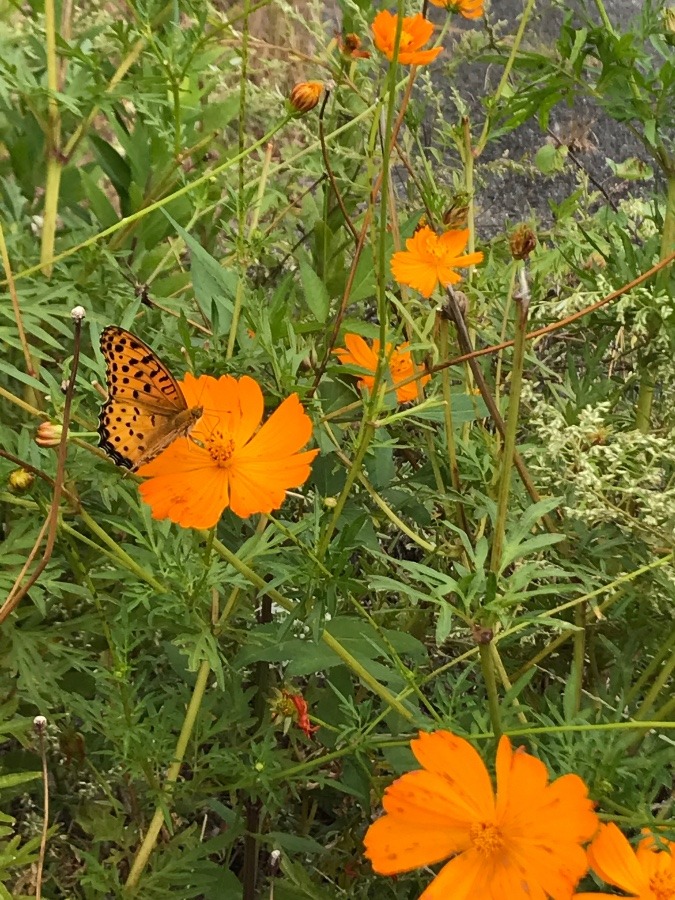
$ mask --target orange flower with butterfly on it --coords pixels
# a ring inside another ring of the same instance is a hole
[[[391,260],[391,270],[396,282],[412,287],[428,299],[439,284],[444,287],[461,281],[461,276],[453,269],[469,267],[483,261],[484,256],[482,252],[463,254],[469,240],[469,229],[449,230],[439,235],[426,225],[417,230],[413,236],[406,240],[406,250],[394,253]]]
[[[295,393],[285,399],[261,426],[265,406],[262,391],[255,379],[186,374],[184,381],[177,381],[153,351],[136,336],[112,326],[104,330],[100,344],[106,360],[109,395],[99,418],[100,445],[117,463],[131,469],[146,480],[138,486],[143,500],[150,505],[154,519],[168,518],[181,526],[204,529],[215,526],[226,507],[244,519],[256,513],[268,513],[282,505],[287,489],[301,486],[309,478],[311,464],[319,450],[302,450],[312,437],[312,424]]]
[[[604,882],[626,892],[629,900],[675,900],[675,842],[659,837],[657,841],[648,831],[635,850],[615,824],[609,823],[601,826],[588,850],[588,858],[592,869]],[[573,900],[621,900],[615,893],[576,893]]]
[[[419,399],[416,381],[396,387],[412,376],[420,374],[418,381],[424,386],[430,379],[429,374],[421,375],[423,368],[413,363],[408,341],[394,348],[389,342],[385,348],[388,371],[385,376],[395,388],[398,402],[403,403]],[[360,375],[358,385],[372,391],[379,359],[380,341],[375,339],[370,346],[360,335],[348,333],[344,336],[345,348],[338,348],[333,351],[342,364],[355,366],[371,374]]]
[[[444,8],[450,12],[456,13],[469,20],[477,19],[484,15],[484,0],[430,0],[431,4],[438,7]]]
[[[435,27],[419,12],[414,16],[406,17],[402,19],[397,61],[402,64],[423,65],[432,62],[443,50],[441,46],[425,50],[421,49],[432,36]],[[387,58],[390,62],[393,61],[398,20],[397,16],[383,9],[375,17],[372,24],[372,32],[375,45]]]
[[[507,736],[500,738],[496,759],[496,794],[481,756],[467,740],[443,730],[421,734],[410,746],[422,769],[406,773],[387,788],[383,801],[385,815],[370,825],[364,839],[366,854],[377,874],[393,875],[447,861],[419,900],[568,900],[589,866],[583,844],[591,839],[599,826],[585,783],[575,774],[564,775],[550,783],[545,764],[520,748],[514,752]]]

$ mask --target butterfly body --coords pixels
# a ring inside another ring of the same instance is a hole
[[[101,334],[100,346],[106,363],[106,377],[108,397],[99,414],[99,445],[117,464],[135,471],[161,453],[178,437],[187,436],[202,414],[202,407],[189,407],[179,385],[168,369],[151,348],[133,334],[117,326],[107,326]]]

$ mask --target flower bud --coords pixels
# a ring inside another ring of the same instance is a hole
[[[512,257],[516,260],[526,260],[536,246],[537,242],[536,234],[528,225],[522,224],[515,229],[511,234],[509,238],[509,244]]]
[[[663,29],[665,38],[668,44],[675,47],[675,6],[668,6],[663,11]]]
[[[71,311],[71,318],[76,322],[80,322],[84,319],[86,315],[86,311],[84,307],[80,305],[74,307]]]
[[[324,88],[323,82],[317,81],[309,81],[296,84],[291,91],[289,101],[294,110],[300,113],[304,113],[309,111],[315,107],[318,103]]]
[[[29,489],[35,480],[35,476],[33,473],[21,468],[11,471],[8,477],[8,483],[10,490],[16,493],[21,493]]]
[[[52,423],[46,420],[39,425],[34,439],[38,446],[47,448],[59,446],[62,432],[62,426]]]

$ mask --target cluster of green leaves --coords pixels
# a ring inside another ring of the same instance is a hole
[[[593,525],[573,512],[590,491],[571,459],[549,452],[545,415],[555,409],[562,427],[577,428],[587,407],[602,409],[603,427],[578,446],[580,456],[601,442],[623,453],[619,434],[635,429],[636,409],[661,441],[673,434],[672,276],[660,274],[648,295],[627,294],[620,319],[608,305],[527,348],[518,448],[545,490],[535,502],[514,473],[499,560],[490,559],[499,521],[498,484],[505,468],[502,440],[467,368],[453,365],[446,397],[438,371],[426,387],[427,403],[398,408],[393,391],[366,407],[351,372],[330,355],[333,327],[377,339],[384,319],[391,342],[410,341],[419,361],[442,362],[444,319],[431,304],[396,286],[378,267],[412,233],[423,212],[438,224],[449,205],[481,209],[481,188],[499,165],[466,152],[466,126],[482,147],[535,120],[544,128],[559,103],[586,95],[641,139],[653,171],[621,158],[613,161],[614,184],[641,188],[640,211],[616,202],[557,146],[514,162],[545,186],[558,169],[577,177],[575,191],[535,225],[540,243],[525,265],[511,259],[506,231],[483,245],[479,214],[474,235],[487,259],[464,285],[471,335],[483,347],[514,335],[514,285],[523,269],[532,298],[532,328],[564,317],[631,281],[671,251],[675,226],[672,115],[673,65],[659,3],[648,3],[629,31],[606,26],[601,2],[580,20],[567,13],[554,51],[515,42],[492,18],[465,35],[438,74],[452,84],[447,106],[427,73],[420,70],[394,155],[386,223],[370,193],[383,164],[381,130],[389,95],[385,61],[343,58],[309,2],[303,26],[314,30],[315,78],[326,68],[336,82],[322,119],[332,184],[319,143],[317,112],[289,120],[278,87],[296,59],[275,35],[257,34],[246,5],[225,15],[205,3],[181,1],[79,11],[57,39],[58,92],[47,89],[50,52],[42,7],[3,8],[0,30],[0,223],[16,285],[17,315],[6,280],[0,314],[1,586],[3,598],[21,575],[50,508],[56,455],[32,441],[40,419],[60,420],[72,357],[71,307],[86,308],[65,484],[54,549],[41,575],[0,631],[0,870],[7,897],[29,894],[40,841],[42,798],[33,716],[46,715],[51,827],[44,872],[45,897],[250,897],[273,886],[275,899],[414,898],[427,876],[378,879],[363,858],[361,839],[389,779],[414,764],[406,744],[417,728],[447,727],[489,746],[496,722],[478,644],[487,636],[498,683],[498,721],[545,759],[553,773],[581,773],[604,812],[633,827],[674,820],[668,786],[673,744],[665,728],[643,723],[672,718],[673,604],[672,526],[667,507],[648,528],[649,492]],[[137,333],[179,372],[254,374],[271,409],[296,390],[313,419],[317,456],[310,481],[268,519],[242,521],[226,510],[213,537],[152,520],[131,479],[92,451],[104,370],[97,336],[112,321]],[[507,89],[484,98],[483,119],[461,124],[470,104],[454,74],[463,59],[512,67]],[[319,731],[310,739],[274,716],[275,687],[302,693]],[[503,416],[509,409],[511,350],[480,361]],[[49,213],[49,168],[58,170],[55,263],[39,267]],[[140,880],[124,886],[156,808],[164,825]],[[200,699],[177,782],[164,782],[194,696]],[[371,3],[343,3],[344,29],[367,37]],[[649,489],[662,500],[673,493],[675,461],[665,452]],[[22,491],[10,486],[16,458],[44,475]],[[274,1],[264,11],[299,28],[298,11]],[[399,110],[409,72],[399,68],[395,110]],[[611,512],[616,484],[592,501]],[[360,253],[344,213],[358,232],[372,215]]]

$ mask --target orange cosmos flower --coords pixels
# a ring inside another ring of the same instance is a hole
[[[184,527],[206,529],[215,525],[228,505],[236,515],[245,518],[256,513],[267,513],[282,506],[287,488],[301,486],[309,476],[311,463],[319,450],[299,452],[312,436],[312,425],[296,394],[289,396],[260,428],[264,407],[262,391],[256,381],[246,375],[239,379],[226,375],[217,379],[210,376],[195,377],[188,373],[180,384],[188,406],[203,406],[204,413],[187,437],[178,437],[157,457],[139,468],[138,474],[149,479],[138,486],[143,500],[151,506],[153,519],[168,518]]]
[[[410,745],[423,769],[405,774],[387,789],[383,803],[386,814],[369,827],[365,837],[366,854],[378,874],[391,875],[450,859],[423,893],[420,900],[547,900],[568,900],[589,865],[582,844],[593,836],[599,825],[584,783],[576,774],[564,775],[549,785],[545,764],[521,749],[514,752],[507,736],[500,738],[496,761],[496,797],[487,770],[476,749],[467,741],[447,731],[420,734]]]
[[[348,333],[344,337],[346,348],[337,348],[333,352],[343,364],[357,366],[373,373],[373,375],[362,375],[359,379],[358,384],[371,390],[374,384],[374,373],[377,369],[380,345],[379,339],[373,340],[372,347],[359,335]],[[391,381],[394,387],[413,375],[423,371],[421,367],[414,365],[409,349],[409,343],[405,342],[393,350],[391,344],[386,344],[386,352]],[[397,400],[402,403],[418,399],[416,383],[412,382],[396,389]],[[423,385],[430,380],[430,375],[424,375],[419,380]]]
[[[626,891],[633,900],[675,900],[675,842],[661,838],[658,844],[651,835],[642,840],[635,851],[615,824],[600,825],[600,830],[588,850],[588,857],[591,867],[606,883]],[[574,894],[574,900],[597,900],[603,898],[618,900],[617,894],[597,893]]]
[[[429,0],[435,6],[444,8],[451,12],[458,13],[468,19],[477,19],[484,15],[484,0]]]
[[[399,45],[398,62],[405,64],[423,65],[431,62],[441,53],[442,47],[425,50],[419,49],[430,40],[435,27],[419,13],[414,16],[403,18]],[[383,9],[377,15],[372,24],[374,42],[377,47],[391,62],[393,58],[398,17]]]
[[[481,262],[484,258],[482,251],[459,256],[469,241],[469,230],[450,230],[438,235],[429,226],[424,226],[406,241],[406,250],[394,253],[391,262],[391,270],[394,277],[399,283],[408,285],[419,291],[424,297],[429,298],[439,283],[444,286],[461,281],[461,276],[454,271],[454,267],[467,267]]]

